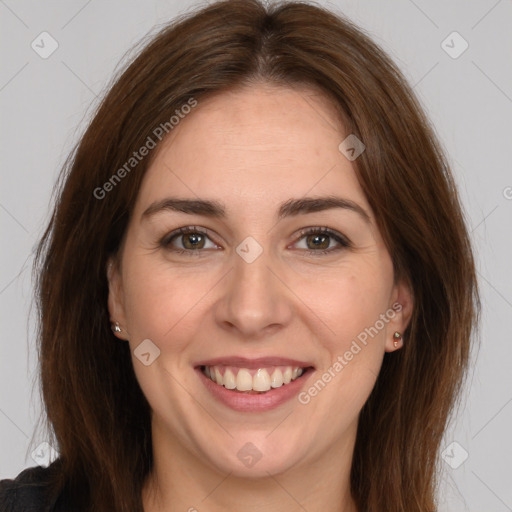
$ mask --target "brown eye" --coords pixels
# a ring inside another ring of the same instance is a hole
[[[338,251],[352,246],[351,245],[348,239],[339,233],[327,228],[316,228],[303,229],[300,233],[300,237],[295,246],[305,251],[306,254],[313,255],[320,255]]]
[[[326,235],[313,234],[306,237],[306,244],[309,249],[325,249],[329,248],[330,240],[330,236]]]
[[[166,235],[160,242],[160,246],[167,250],[178,253],[199,254],[208,249],[219,249],[219,246],[213,242],[207,232],[200,228],[192,226],[188,227],[182,227]]]
[[[202,249],[205,244],[205,239],[204,235],[197,233],[191,233],[187,234],[181,235],[182,239],[182,244],[184,248],[189,249]]]

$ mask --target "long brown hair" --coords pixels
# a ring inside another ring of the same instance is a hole
[[[284,86],[306,85],[324,93],[342,114],[346,133],[354,133],[367,146],[354,165],[394,264],[395,275],[409,281],[414,297],[414,313],[404,336],[404,348],[391,356],[386,354],[375,388],[361,411],[351,474],[351,490],[360,511],[434,511],[439,446],[467,368],[472,327],[478,317],[478,297],[472,253],[459,200],[447,162],[432,129],[406,81],[390,58],[352,23],[317,6],[299,2],[279,3],[266,7],[258,0],[227,0],[202,8],[164,27],[116,79],[64,167],[53,216],[38,248],[35,269],[40,320],[39,347],[42,393],[47,415],[46,429],[61,456],[54,470],[54,486],[70,500],[73,511],[142,511],[141,490],[152,465],[150,408],[135,378],[128,344],[118,342],[111,332],[107,304],[106,264],[109,257],[118,252],[149,158],[142,159],[118,180],[111,180],[154,131],[186,103],[240,85],[263,81]]]

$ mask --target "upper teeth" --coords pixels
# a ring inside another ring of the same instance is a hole
[[[287,366],[266,368],[260,368],[251,370],[244,368],[238,368],[229,366],[205,366],[203,370],[204,374],[219,385],[231,390],[248,391],[252,390],[262,392],[270,390],[272,388],[277,388],[289,383],[302,375],[304,371],[304,368]]]

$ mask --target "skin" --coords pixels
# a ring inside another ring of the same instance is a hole
[[[144,511],[222,510],[269,511],[293,510],[354,512],[356,508],[350,493],[349,478],[359,413],[374,385],[385,353],[402,348],[393,346],[393,332],[404,332],[412,310],[412,295],[405,283],[395,282],[391,258],[377,228],[374,215],[357,180],[353,165],[337,148],[346,137],[329,101],[314,91],[256,84],[204,99],[168,136],[155,154],[143,181],[121,249],[109,271],[109,315],[123,328],[118,337],[129,342],[132,351],[147,338],[160,349],[160,356],[147,367],[133,356],[135,374],[151,406],[155,465],[143,491]],[[194,370],[194,362],[215,357],[235,355],[248,357],[281,356],[312,362],[316,370],[307,382],[306,390],[347,351],[358,334],[371,326],[398,301],[403,307],[307,405],[293,399],[266,413],[237,412],[214,400]],[[275,220],[279,205],[289,199],[334,195],[356,202],[368,215],[369,221],[350,209],[334,208]],[[168,197],[215,200],[225,204],[226,218],[218,219],[167,210],[142,219],[143,212],[153,203]],[[174,252],[190,245],[190,237],[178,235],[169,247],[160,246],[159,241],[178,227],[205,227],[211,235],[206,236],[201,249],[187,249],[193,255]],[[332,237],[320,240],[330,248],[342,248],[325,254],[299,230],[311,227],[328,227],[350,240],[350,248],[343,247]],[[256,260],[248,264],[234,249],[249,235],[264,249]],[[252,468],[241,463],[236,452],[249,441],[263,454]]]

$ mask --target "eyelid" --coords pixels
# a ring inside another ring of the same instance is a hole
[[[348,243],[348,239],[341,233],[333,229],[326,226],[311,226],[309,227],[301,228],[298,233],[302,235],[306,234],[317,233],[325,233],[340,237],[340,238],[345,239]]]
[[[219,245],[212,236],[209,229],[196,226],[183,226],[172,231],[160,239],[159,245],[164,247],[168,247],[173,239],[182,235],[193,233],[199,233],[204,235],[208,237],[214,244]],[[195,251],[189,250],[185,252],[201,252],[199,250]],[[184,250],[176,249],[176,251],[185,251]]]
[[[312,227],[302,228],[298,233],[298,237],[294,243],[300,240],[305,236],[317,234],[323,234],[335,239],[342,247],[347,248],[352,246],[351,241],[344,235],[332,229],[327,227],[314,226]],[[308,252],[322,253],[322,250],[309,250]],[[327,249],[329,250],[324,250],[324,252],[331,252],[337,249]]]

